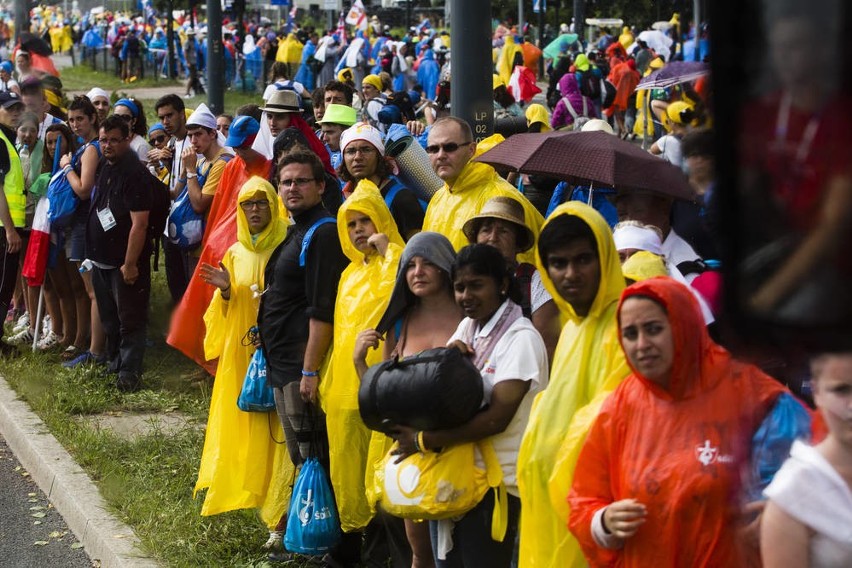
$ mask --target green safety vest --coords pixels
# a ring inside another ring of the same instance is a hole
[[[14,146],[8,139],[0,128],[0,139],[6,146],[10,159],[10,171],[6,174],[3,189],[8,205],[9,210],[12,221],[15,227],[25,227],[26,203],[26,195],[24,185],[24,177],[21,162],[17,152]],[[2,221],[0,221],[0,226],[3,226]]]

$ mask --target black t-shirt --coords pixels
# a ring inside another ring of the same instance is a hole
[[[298,266],[304,236],[316,221],[325,217],[332,218],[321,204],[295,217],[284,240],[271,255],[265,270],[266,289],[261,298],[258,321],[262,341],[267,360],[267,379],[272,386],[279,387],[300,379],[309,332],[309,320],[313,319],[333,324],[337,288],[341,274],[349,262],[341,248],[335,223],[327,223],[319,226],[311,238],[304,267]]]
[[[152,185],[153,177],[139,161],[135,152],[129,151],[114,164],[104,161],[100,167],[90,201],[86,233],[86,253],[88,258],[95,262],[119,268],[124,262],[130,232],[132,224],[130,211],[150,211],[152,204]],[[104,211],[108,207],[115,219],[115,226],[105,231],[98,215],[98,211]],[[147,242],[140,259],[150,252],[150,246]]]
[[[422,228],[425,215],[424,209],[414,191],[405,187],[401,187],[394,195],[390,205],[389,209],[394,220],[401,235],[406,242],[414,232],[419,232]],[[380,188],[381,195],[384,199],[395,185],[401,185],[399,181],[390,177],[390,180]]]

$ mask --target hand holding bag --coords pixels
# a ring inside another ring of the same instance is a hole
[[[275,403],[273,390],[267,382],[267,374],[266,359],[262,348],[258,348],[254,353],[249,364],[241,392],[238,398],[237,405],[243,412],[267,412],[275,410]]]

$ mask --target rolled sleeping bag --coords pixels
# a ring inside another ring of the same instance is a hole
[[[432,168],[431,162],[427,153],[414,139],[410,134],[391,141],[386,144],[386,155],[394,158],[399,168],[399,172],[397,176],[403,184],[414,191],[418,197],[428,202],[435,193],[443,187],[444,183],[437,175]]]
[[[528,126],[526,116],[521,116],[517,117],[513,116],[511,117],[507,117],[495,119],[494,124],[494,131],[496,134],[500,134],[507,138],[515,134],[524,133],[528,131]]]
[[[419,430],[447,429],[459,426],[470,420],[480,410],[483,399],[483,385],[481,375],[470,359],[455,348],[435,348],[402,360],[393,359],[372,366],[363,377],[359,390],[359,408],[362,420],[368,428],[388,433],[388,424],[404,425]]]

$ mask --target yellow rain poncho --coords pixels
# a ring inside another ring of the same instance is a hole
[[[646,89],[636,91],[636,117],[633,129],[633,133],[639,136],[652,136],[654,132],[653,115],[650,109],[650,102],[647,100],[652,90]],[[652,73],[660,69],[664,66],[664,62],[659,57],[652,59],[645,72],[644,77],[648,76]],[[652,120],[646,120],[649,115]],[[645,132],[642,131],[645,127]]]
[[[586,562],[579,545],[567,528],[568,513],[567,496],[571,486],[573,470],[583,442],[602,401],[630,372],[618,340],[618,328],[615,315],[620,294],[625,286],[618,255],[607,223],[594,209],[580,202],[568,202],[558,207],[544,224],[561,215],[575,215],[587,223],[595,234],[600,265],[600,287],[588,315],[580,318],[557,291],[536,252],[536,260],[545,287],[553,298],[567,322],[562,332],[554,355],[548,388],[537,396],[519,451],[517,477],[523,508],[520,543],[520,566],[528,568],[585,566]]]
[[[543,217],[527,198],[509,183],[498,175],[494,168],[484,163],[471,161],[464,168],[460,176],[450,189],[446,184],[431,198],[424,217],[423,230],[441,233],[449,239],[455,249],[459,250],[470,243],[462,231],[464,223],[479,213],[484,204],[493,197],[502,196],[510,197],[522,203],[525,210],[525,222],[537,237],[543,222]],[[534,263],[534,252],[531,250],[518,256],[519,262]],[[476,156],[484,151],[481,147],[489,146],[487,138],[478,144]]]
[[[276,54],[276,61],[285,63],[296,64],[300,63],[302,52],[304,45],[299,41],[294,33],[289,33],[285,40],[279,42],[278,48]]]
[[[622,32],[618,38],[618,42],[626,49],[627,49],[635,43],[635,39],[633,34],[629,26],[623,26]]]
[[[333,349],[327,376],[320,382],[320,398],[327,420],[330,460],[330,474],[343,532],[352,532],[365,527],[374,514],[365,494],[365,472],[368,450],[372,433],[362,422],[358,408],[358,392],[360,383],[352,360],[357,336],[362,331],[376,327],[386,308],[395,284],[397,268],[404,244],[396,225],[377,187],[368,180],[361,180],[338,212],[338,234],[343,251],[352,262],[341,274],[335,306],[334,337]],[[349,237],[346,216],[349,211],[356,211],[369,217],[379,233],[385,234],[390,241],[385,255],[371,254],[366,256],[356,248]],[[382,360],[382,349],[368,350],[367,364],[372,365]]]
[[[497,59],[497,72],[504,84],[508,85],[514,68],[513,64],[516,54],[520,54],[523,58],[523,49],[516,43],[514,38],[511,34],[507,34],[504,38],[505,43]]]
[[[218,288],[204,316],[206,331],[204,342],[206,359],[220,358],[213,389],[202,457],[195,492],[207,488],[201,515],[212,515],[243,508],[260,508],[261,517],[270,529],[274,528],[289,501],[285,491],[292,481],[293,471],[285,445],[283,432],[276,413],[242,412],[236,404],[254,348],[242,344],[242,338],[250,328],[256,325],[259,300],[251,289],[254,284],[262,291],[265,266],[274,249],[285,237],[287,223],[280,215],[280,201],[273,187],[264,179],[254,176],[243,185],[238,198],[239,202],[266,198],[270,205],[271,221],[263,231],[253,237],[250,233],[246,216],[241,207],[237,207],[237,242],[228,249],[222,260],[230,275],[231,287],[229,300],[225,302]]]

